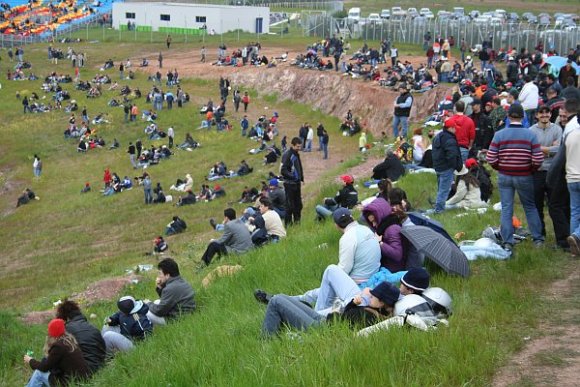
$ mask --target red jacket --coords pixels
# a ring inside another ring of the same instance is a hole
[[[445,121],[445,127],[455,127],[455,135],[457,139],[458,144],[460,147],[469,148],[475,139],[475,125],[472,119],[462,114],[456,114],[450,118]]]

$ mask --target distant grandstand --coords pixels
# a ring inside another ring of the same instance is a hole
[[[102,2],[98,0],[90,2],[84,1],[68,0],[60,2],[37,0],[26,1],[20,0],[10,0],[0,3],[1,12],[0,17],[0,33],[6,35],[15,35],[24,37],[31,36],[47,37],[60,30],[66,28],[72,24],[80,24],[94,21],[100,18],[105,22],[109,19],[112,8],[112,1]]]

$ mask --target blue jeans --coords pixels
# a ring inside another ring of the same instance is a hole
[[[404,116],[398,116],[394,115],[393,122],[393,135],[396,137],[400,136],[399,135],[399,124],[401,124],[402,130],[402,135],[403,137],[407,137],[408,125],[408,117]]]
[[[319,151],[322,151],[323,149],[323,138],[322,136],[318,136],[319,144]]]
[[[463,163],[465,163],[468,158],[469,154],[469,149],[462,147],[460,147],[460,152]]]
[[[444,211],[445,207],[445,203],[448,198],[451,187],[453,182],[454,174],[454,169],[450,169],[441,172],[437,172],[437,178],[438,188],[435,206],[435,212],[438,213]]]
[[[28,383],[25,387],[50,387],[49,380],[50,372],[42,372],[38,370],[35,370],[31,376]]]
[[[153,201],[152,189],[150,188],[145,188],[144,191],[145,204],[151,204]]]
[[[576,236],[580,238],[580,183],[576,182],[577,183],[568,183],[568,189],[570,196],[570,232]]]
[[[339,299],[345,304],[351,301],[353,297],[360,293],[360,289],[356,283],[346,272],[336,265],[329,265],[325,270],[322,279],[320,287],[318,290],[318,295],[315,306],[315,311],[325,316],[330,313],[335,299]]]
[[[271,336],[277,334],[280,330],[282,324],[284,323],[294,328],[305,330],[311,326],[319,325],[326,318],[298,300],[289,296],[282,294],[273,296],[268,305],[262,327],[262,334],[265,336]]]
[[[542,228],[540,218],[534,200],[534,189],[533,178],[531,175],[527,176],[515,176],[505,175],[500,173],[498,177],[498,182],[501,204],[501,234],[503,242],[513,245],[514,241],[513,233],[514,229],[512,221],[514,206],[515,191],[517,191],[521,203],[524,209],[529,230],[534,241],[543,241],[544,239],[541,233]]]
[[[315,209],[316,212],[319,217],[325,219],[323,218],[331,217],[333,213],[338,207],[338,205],[330,206],[331,207],[324,205],[317,205]]]
[[[328,144],[323,143],[322,146],[322,150],[324,154],[323,160],[324,159],[328,159]]]

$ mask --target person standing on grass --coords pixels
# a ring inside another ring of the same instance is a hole
[[[127,152],[130,156],[130,160],[131,164],[133,166],[133,170],[137,168],[136,157],[136,149],[135,145],[131,142],[130,141]]]
[[[249,230],[245,224],[241,219],[236,219],[236,211],[232,208],[226,208],[224,211],[224,233],[218,240],[211,240],[207,248],[202,257],[203,264],[208,265],[217,253],[219,257],[223,254],[227,255],[231,253],[236,254],[242,254],[252,249],[254,247]]]
[[[308,129],[306,139],[305,151],[307,152],[311,152],[312,150],[312,146],[314,135],[314,131],[312,127],[313,126],[308,125]]]
[[[323,130],[321,140],[323,155],[324,153],[323,159],[328,159],[328,151],[329,137],[328,133],[324,128]]]
[[[537,123],[529,128],[536,136],[541,146],[541,149],[544,154],[544,161],[539,169],[533,173],[535,206],[536,204],[542,226],[542,235],[546,237],[546,230],[544,218],[544,203],[550,197],[551,191],[551,187],[547,185],[546,179],[548,171],[552,163],[554,157],[559,148],[562,135],[562,129],[557,125],[550,122],[551,112],[549,106],[543,105],[537,110],[536,115]]]
[[[206,50],[205,46],[202,46],[202,47],[200,51],[201,59],[201,63],[205,63],[206,61]]]
[[[174,139],[175,135],[173,126],[170,126],[167,131],[168,143],[168,147],[171,149],[173,147],[174,143]]]
[[[168,321],[177,318],[181,315],[191,313],[197,308],[194,299],[195,294],[193,288],[181,277],[178,264],[171,258],[165,258],[158,263],[158,275],[156,279],[156,292],[161,298],[152,302],[148,300],[144,300],[149,309],[146,315],[153,325],[166,325]]]
[[[167,49],[170,49],[170,44],[171,46],[172,40],[171,35],[167,35],[166,42]]]
[[[462,161],[464,164],[468,157],[475,140],[475,125],[473,120],[464,114],[465,110],[465,103],[462,101],[457,101],[454,106],[455,110],[455,114],[445,121],[444,125],[447,127],[453,126],[455,129],[455,134],[460,150]]]
[[[39,156],[35,154],[34,157],[33,168],[33,172],[35,177],[40,177],[42,172],[42,162]]]
[[[568,122],[565,128],[565,134],[564,142],[566,153],[566,177],[570,199],[570,235],[567,239],[572,253],[576,256],[580,256],[580,152],[578,151],[580,146],[580,124],[578,118],[578,114],[580,111],[580,101],[576,100],[567,100],[564,106],[564,110],[568,113]]]
[[[544,238],[542,234],[540,218],[534,200],[534,186],[532,174],[540,168],[544,159],[540,144],[535,134],[523,126],[522,121],[525,115],[523,107],[519,104],[512,104],[507,112],[511,124],[506,128],[497,132],[493,138],[487,153],[487,162],[499,172],[498,183],[502,208],[501,213],[501,236],[504,243],[504,249],[511,253],[514,245],[514,239],[513,235],[514,229],[512,218],[514,210],[514,197],[516,191],[519,195],[520,201],[524,209],[529,229],[532,235],[535,247],[542,247],[544,243]]]
[[[243,96],[241,100],[244,106],[244,112],[247,112],[247,109],[250,102],[250,98],[248,92],[246,91]]]
[[[437,175],[437,183],[438,187],[435,208],[431,211],[435,213],[442,213],[445,209],[445,203],[448,198],[454,178],[454,171],[461,171],[463,164],[461,155],[455,132],[455,126],[444,126],[442,131],[433,139],[432,148],[432,154],[433,166]]]
[[[399,87],[400,96],[396,98],[394,105],[393,128],[393,134],[396,139],[399,135],[399,123],[402,129],[402,136],[406,138],[408,129],[408,121],[413,103],[413,98],[405,84],[401,84]]]
[[[298,137],[294,137],[288,150],[283,154],[281,162],[281,174],[284,180],[284,188],[286,195],[286,215],[285,222],[286,226],[294,223],[299,224],[301,217],[301,212],[303,207],[301,193],[301,186],[304,182],[304,178],[302,165],[299,154],[302,144],[302,140]]]
[[[143,175],[143,179],[142,182],[144,191],[145,203],[146,204],[152,204],[153,200],[152,189],[152,182],[150,177],[148,173],[146,171]]]
[[[161,52],[160,51],[158,58],[158,62],[159,68],[162,68],[163,61],[163,57]]]

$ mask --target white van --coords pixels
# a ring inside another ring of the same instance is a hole
[[[361,9],[357,7],[349,9],[347,19],[357,22],[360,20],[361,16]]]

